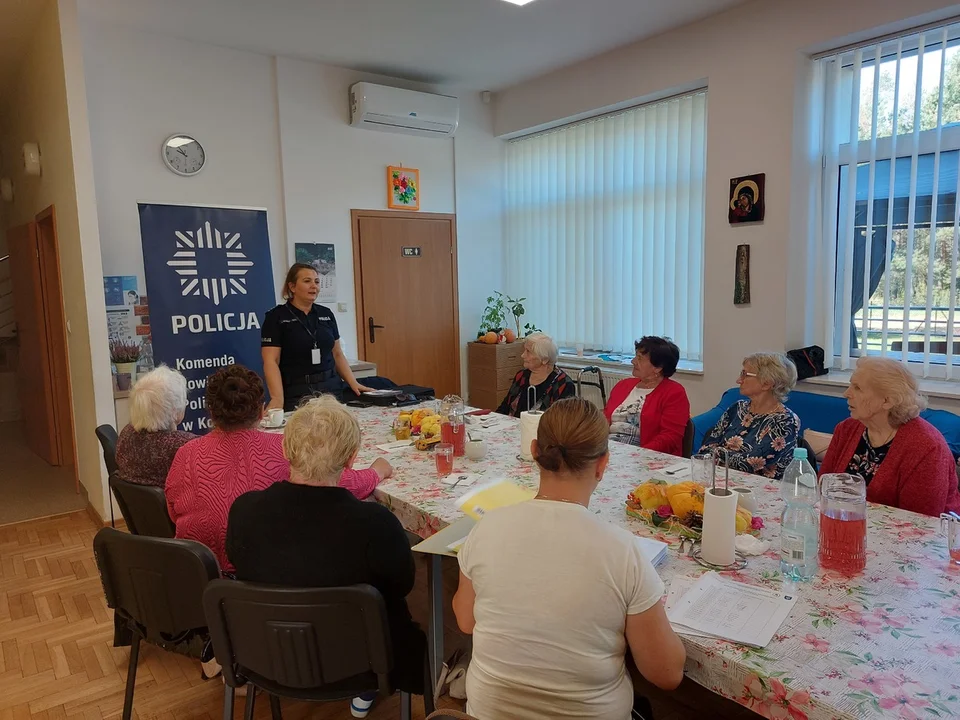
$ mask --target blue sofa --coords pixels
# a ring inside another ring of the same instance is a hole
[[[799,416],[802,432],[808,429],[818,432],[832,434],[837,424],[850,416],[845,398],[808,392],[795,392],[791,393],[785,404]],[[734,403],[742,398],[737,387],[733,387],[724,392],[718,404],[708,411],[692,418],[695,427],[694,452],[699,448],[706,433],[715,426],[723,412]],[[920,415],[939,430],[944,436],[955,458],[960,457],[960,416],[944,410],[927,409]]]

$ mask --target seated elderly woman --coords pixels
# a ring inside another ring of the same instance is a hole
[[[556,343],[548,336],[541,333],[533,333],[525,339],[522,357],[524,369],[517,374],[507,394],[496,412],[513,417],[519,417],[520,413],[529,410],[545,410],[558,400],[567,397],[573,397],[576,393],[575,387],[563,370],[556,367],[559,352]],[[535,401],[533,407],[528,407],[530,386],[535,389]]]
[[[679,348],[667,338],[645,336],[635,343],[636,354],[632,364],[632,377],[619,382],[614,386],[604,412],[609,423],[611,439],[668,454],[682,456],[684,435],[690,416],[690,404],[682,384],[670,379],[675,372],[680,358]]]
[[[424,633],[412,619],[405,599],[415,585],[415,562],[402,524],[387,508],[376,503],[361,502],[339,485],[341,476],[355,461],[361,438],[360,426],[351,412],[329,395],[310,400],[291,415],[283,434],[283,451],[290,464],[289,481],[238,497],[230,512],[227,533],[227,552],[236,569],[237,579],[293,587],[326,587],[368,583],[379,589],[386,606],[394,656],[393,682],[398,689],[423,694],[423,672],[426,643]],[[355,717],[364,717],[373,703],[373,694],[354,698],[351,708]]]
[[[282,452],[282,435],[263,432],[259,428],[264,406],[264,383],[256,373],[240,365],[231,365],[219,370],[207,379],[206,404],[215,428],[212,432],[185,445],[177,452],[166,481],[166,494],[169,514],[176,526],[176,537],[202,542],[213,551],[225,572],[233,572],[225,547],[228,512],[236,498],[249,491],[262,489],[289,478],[289,465]],[[368,497],[382,478],[392,475],[392,467],[380,458],[370,470],[346,471],[340,479],[341,485],[360,497]]]
[[[532,500],[489,512],[470,534],[458,555],[460,569],[459,586],[452,603],[459,629],[473,636],[473,655],[466,676],[467,712],[487,720],[562,718],[629,719],[635,696],[625,661],[628,651],[643,677],[664,690],[676,688],[683,678],[685,651],[660,602],[665,586],[629,531],[602,520],[587,506],[609,463],[609,431],[602,412],[583,397],[559,401],[542,416],[531,450],[540,470],[538,495]]]
[[[781,480],[784,472],[791,461],[800,431],[800,421],[796,414],[782,404],[798,380],[795,364],[783,353],[757,353],[744,358],[738,382],[740,394],[748,398],[734,404],[725,411],[716,425],[706,434],[700,449],[701,453],[723,450],[717,454],[720,462],[728,462],[731,469]]]
[[[844,396],[848,401],[851,417],[837,426],[820,469],[821,474],[847,472],[861,475],[867,483],[867,500],[931,516],[960,511],[960,497],[954,460],[943,436],[930,424],[919,416],[926,403],[919,393],[917,379],[901,362],[888,358],[861,357]]]
[[[177,430],[177,426],[183,419],[187,401],[186,380],[182,374],[162,365],[140,377],[130,392],[129,400],[130,414],[130,423],[121,430],[117,441],[116,458],[120,479],[133,483],[163,487],[175,455],[181,446],[196,438],[195,434]]]

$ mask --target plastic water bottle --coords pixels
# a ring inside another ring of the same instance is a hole
[[[795,448],[792,461],[785,471],[781,486],[781,495],[786,504],[781,519],[781,571],[785,581],[809,581],[817,571],[818,566],[819,520],[815,507],[818,500],[817,476],[807,459],[807,451],[803,448]]]

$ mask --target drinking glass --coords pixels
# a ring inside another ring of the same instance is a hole
[[[693,481],[708,487],[712,487],[714,483],[716,465],[715,456],[711,453],[694,454],[691,458],[691,475]]]
[[[950,562],[955,565],[960,565],[960,517],[954,514],[944,513],[940,515],[941,527],[947,539],[947,546],[950,558]]]
[[[438,477],[444,477],[453,472],[453,467],[454,463],[453,456],[454,449],[452,444],[448,443],[438,443],[435,448],[435,458]]]
[[[845,473],[824,474],[821,479],[821,506],[819,556],[821,567],[848,574],[863,571],[866,561],[866,485],[864,479],[858,475]]]

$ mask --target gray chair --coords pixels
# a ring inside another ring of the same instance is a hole
[[[118,438],[118,433],[112,425],[104,424],[99,426],[95,429],[95,433],[101,445],[105,465],[108,472],[108,477],[114,475],[117,471],[118,467],[116,461],[116,449]],[[111,501],[110,508],[111,527],[115,527],[115,521],[113,508],[113,504]]]
[[[170,651],[208,661],[203,651],[207,644],[206,620],[202,599],[208,583],[220,576],[218,564],[212,553],[206,546],[192,541],[133,535],[110,528],[103,528],[94,537],[94,551],[108,607],[114,610],[117,618],[132,634],[132,639],[122,719],[129,720],[132,712],[140,645],[143,640]]]
[[[114,472],[109,479],[109,485],[117,501],[118,506],[130,532],[137,535],[170,538],[175,536],[175,525],[169,516],[164,492],[161,487],[132,483],[122,480]]]
[[[347,700],[367,692],[388,696],[395,692],[390,676],[393,666],[391,636],[383,598],[374,587],[364,584],[345,587],[319,588],[288,588],[230,580],[217,580],[209,584],[204,594],[204,605],[215,654],[221,665],[225,684],[224,720],[232,720],[236,688],[248,683],[253,686],[247,692],[245,719],[252,720],[257,687],[269,695],[274,720],[280,720],[280,696],[317,702]],[[429,668],[425,652],[423,659],[424,703],[426,714],[434,710]],[[411,718],[411,695],[401,691],[401,719]]]
[[[685,458],[691,458],[693,453],[693,448],[695,432],[695,428],[692,418],[688,420],[682,442],[682,456]]]

